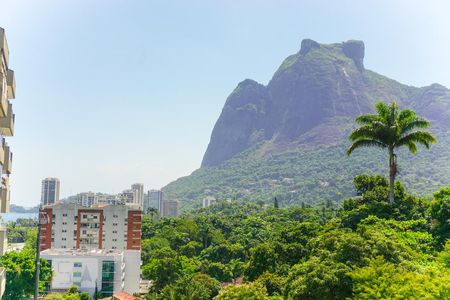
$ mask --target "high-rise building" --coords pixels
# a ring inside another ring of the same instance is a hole
[[[136,183],[131,186],[132,190],[134,190],[136,191],[136,195],[135,204],[138,204],[141,208],[141,209],[143,208],[144,192],[144,185],[140,183]]]
[[[50,206],[43,207],[43,212],[47,217],[47,225],[41,225],[40,233],[41,251],[52,248],[59,249],[86,249],[127,250],[140,250],[141,242],[141,231],[142,213],[140,210],[131,208],[125,205],[112,205],[100,207],[86,207],[75,204],[60,203]]]
[[[58,202],[59,202],[60,192],[60,182],[58,178],[47,178],[43,180],[42,179],[41,196],[41,204],[45,206],[46,205],[52,205]]]
[[[178,214],[178,206],[179,204],[177,200],[163,199],[161,203],[162,203],[162,207],[160,215],[164,217],[167,216],[177,216]]]
[[[12,137],[14,134],[14,130],[15,116],[13,112],[12,104],[10,100],[15,98],[15,81],[14,72],[9,67],[9,50],[4,28],[0,28],[0,115],[0,188],[0,213],[4,213],[9,212],[10,198],[10,190],[9,179],[12,169],[12,152],[5,139],[5,137]],[[0,227],[0,256],[4,254],[7,246],[7,232],[4,227]],[[0,267],[0,298],[2,297],[5,290],[6,280],[6,270],[2,267]]]
[[[144,212],[147,212],[148,208],[152,207],[155,208],[161,213],[162,204],[163,196],[164,198],[163,193],[161,190],[149,190],[148,193],[148,198],[147,196],[148,202],[146,203],[144,203]]]

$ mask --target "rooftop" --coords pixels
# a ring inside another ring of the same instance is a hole
[[[66,249],[58,248],[56,249],[49,249],[42,251],[41,250],[41,255],[54,256],[115,256],[123,254],[123,250],[116,250],[94,249],[88,249],[90,250],[82,249]]]

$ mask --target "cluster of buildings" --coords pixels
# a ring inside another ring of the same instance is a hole
[[[156,209],[161,216],[176,216],[179,212],[179,205],[178,201],[167,198],[165,194],[160,190],[149,190],[146,194],[144,191],[144,185],[140,183],[132,184],[130,189],[127,189],[117,194],[109,194],[93,192],[85,192],[70,196],[64,199],[60,199],[60,180],[57,178],[47,178],[42,180],[41,201],[41,205],[52,205],[60,202],[76,204],[86,207],[91,207],[99,205],[125,205],[138,207],[146,214],[151,208]]]
[[[14,72],[9,67],[9,50],[4,28],[0,28],[0,114],[0,198],[0,213],[4,213],[9,212],[10,194],[9,177],[11,173],[12,159],[13,156],[10,148],[6,140],[6,138],[14,136],[14,129],[15,117],[12,104],[10,100],[15,98],[15,81]],[[7,248],[7,241],[6,230],[4,227],[0,227],[0,256],[4,254]],[[6,279],[6,270],[2,267],[0,267],[0,298],[2,297],[5,289]]]
[[[123,291],[131,294],[139,292],[140,284],[142,213],[153,207],[163,216],[173,216],[178,214],[178,202],[167,199],[162,191],[156,190],[151,190],[145,193],[143,184],[135,183],[129,189],[117,194],[110,194],[87,192],[60,199],[60,180],[56,178],[47,178],[42,180],[39,240],[41,257],[51,262],[53,273],[52,282],[47,284],[48,288],[51,292],[63,292],[75,284],[80,290],[88,292],[93,295],[96,290],[106,297]]]

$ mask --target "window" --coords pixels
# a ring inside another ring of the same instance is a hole
[[[82,263],[80,262],[74,262],[73,266],[76,268],[78,268],[82,267]]]
[[[112,261],[103,261],[102,266],[102,281],[101,292],[106,295],[112,296],[113,292],[114,284],[114,262]]]
[[[67,217],[67,214],[65,213],[61,216],[66,217]]]
[[[62,237],[62,241],[66,241],[66,238],[64,237]]]
[[[83,215],[83,219],[86,219],[87,217],[87,215]]]
[[[81,277],[82,276],[81,272],[73,272],[73,277]]]

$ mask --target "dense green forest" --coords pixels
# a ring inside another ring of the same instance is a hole
[[[347,199],[338,208],[330,200],[317,207],[308,206],[283,208],[284,203],[277,198],[271,204],[237,201],[231,203],[224,201],[205,209],[201,209],[175,218],[158,219],[155,214],[146,215],[143,222],[142,267],[143,276],[154,281],[154,288],[147,299],[274,299],[450,299],[450,293],[450,223],[450,187],[435,192],[433,199],[429,200],[408,194],[398,180],[395,185],[395,202],[389,205],[389,185],[387,180],[382,176],[359,175],[354,180],[355,197]]]

